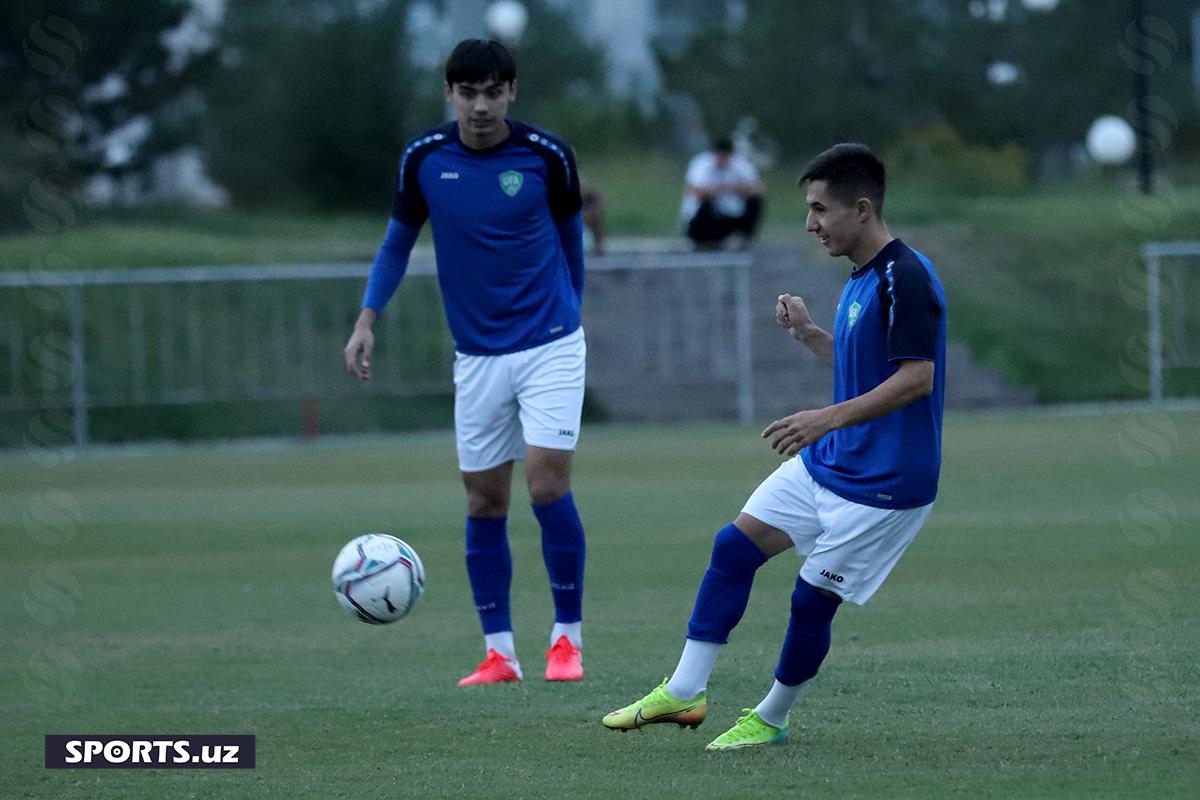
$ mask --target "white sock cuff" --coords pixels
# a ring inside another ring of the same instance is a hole
[[[673,697],[683,700],[693,699],[705,691],[707,684],[723,645],[718,643],[687,639],[678,664],[667,684],[667,690]]]
[[[768,694],[758,705],[755,710],[759,717],[765,722],[780,729],[786,724],[789,712],[807,683],[794,686],[785,685],[775,680]]]
[[[560,637],[565,635],[574,647],[582,649],[582,621],[571,623],[555,623],[550,634],[550,645],[552,646],[557,642]]]
[[[485,634],[485,658],[487,654],[487,650],[493,649],[509,660],[516,662],[515,644],[512,630],[489,634]]]

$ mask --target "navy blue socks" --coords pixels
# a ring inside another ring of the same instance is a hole
[[[487,518],[468,517],[466,524],[466,565],[474,600],[484,634],[492,634],[512,630],[510,607],[510,592],[513,571],[512,560],[507,538],[507,517]]]
[[[842,600],[817,589],[798,576],[792,598],[792,609],[787,631],[775,673],[776,680],[788,686],[797,686],[814,677],[830,648],[831,636],[831,622]]]
[[[764,553],[732,523],[719,530],[715,537],[709,566],[701,582],[689,622],[687,635],[689,639],[724,644],[744,613],[749,599],[755,571],[768,560]]]
[[[541,527],[543,557],[548,574],[555,607],[556,623],[576,623],[582,621],[582,606],[585,554],[584,529],[575,505],[572,492],[568,493],[562,497],[548,504],[531,506]]]
[[[556,632],[561,626],[575,645],[579,645],[579,623],[582,619],[582,602],[585,554],[584,530],[572,497],[569,491],[565,496],[545,505],[532,507],[542,529],[542,549],[555,606]],[[510,596],[513,571],[512,560],[507,537],[507,517],[485,518],[468,517],[466,524],[466,566],[475,604],[485,636],[512,631]]]

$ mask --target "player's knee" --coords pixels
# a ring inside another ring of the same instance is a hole
[[[827,620],[831,619],[842,601],[836,594],[816,587],[798,576],[791,600],[791,606],[793,617],[800,619]]]
[[[723,527],[714,535],[713,544],[713,551],[714,555],[721,554],[736,549],[738,545],[738,537],[746,538],[744,534],[733,525],[731,524]]]
[[[478,489],[468,489],[468,513],[470,517],[481,518],[506,516],[508,511],[508,498],[502,494]]]
[[[530,502],[535,505],[546,505],[554,502],[565,496],[570,489],[569,480],[565,479],[544,479],[538,480],[530,479],[529,486]]]
[[[528,466],[527,480],[531,503],[535,505],[546,505],[554,502],[566,495],[570,490],[570,476],[569,465],[563,465],[548,463]]]
[[[718,531],[714,538],[712,551],[710,568],[721,574],[738,578],[751,576],[767,559],[758,546],[733,524],[729,524]]]

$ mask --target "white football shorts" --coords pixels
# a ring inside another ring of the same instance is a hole
[[[745,504],[742,512],[786,533],[792,539],[797,554],[805,560],[799,573],[808,583],[839,595],[843,600],[862,605],[879,589],[930,514],[933,504],[910,509],[881,509],[848,501],[818,484],[810,475],[802,459],[797,456],[785,462],[761,483]]]
[[[580,328],[571,334],[543,345],[509,354],[486,356],[457,353],[454,365],[456,438],[460,471],[471,472],[487,470],[507,462],[525,459],[525,444],[549,449],[574,451],[578,440],[584,392],[586,349],[584,330]]]

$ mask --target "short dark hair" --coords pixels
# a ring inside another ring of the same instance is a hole
[[[474,84],[493,80],[502,83],[512,83],[516,78],[516,68],[512,53],[501,43],[495,40],[467,39],[458,43],[450,55],[446,65],[446,83],[451,86],[457,83]]]
[[[882,215],[886,185],[886,171],[883,163],[866,145],[855,143],[841,143],[832,147],[815,157],[807,166],[797,182],[798,186],[807,181],[822,180],[827,182],[833,195],[847,205],[853,205],[861,196],[870,199],[878,214]]]
[[[718,137],[713,143],[713,151],[721,153],[734,153],[734,146],[730,137]]]

